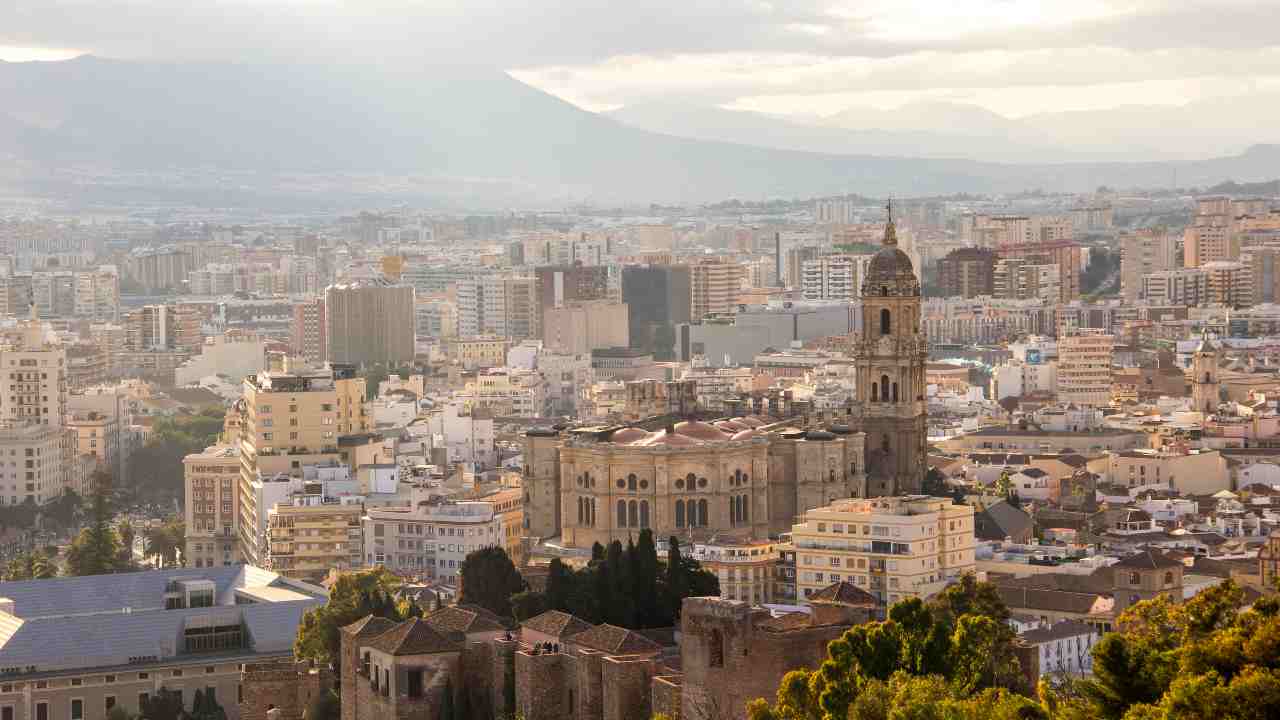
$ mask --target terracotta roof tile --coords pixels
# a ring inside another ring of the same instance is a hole
[[[568,613],[552,610],[529,619],[521,623],[521,627],[558,638],[564,638],[582,633],[592,629],[592,625]]]
[[[340,629],[358,638],[365,638],[374,637],[384,633],[395,627],[395,623],[388,619],[370,614],[359,620]]]
[[[457,607],[447,607],[428,614],[423,618],[431,628],[446,636],[451,633],[461,633],[466,634],[484,632],[500,631],[505,629],[502,625],[474,611]]]
[[[847,582],[841,581],[828,586],[810,595],[806,600],[811,604],[818,603],[842,605],[856,607],[875,607],[878,603],[874,596],[859,588]]]
[[[425,621],[419,618],[410,618],[372,640],[369,645],[380,651],[397,656],[430,654],[461,651],[461,643],[442,634],[434,629]]]
[[[658,644],[634,631],[608,624],[602,624],[584,632],[567,638],[565,642],[613,654],[633,654],[658,652],[661,648]]]

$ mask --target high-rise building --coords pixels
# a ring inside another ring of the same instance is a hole
[[[1060,403],[1074,403],[1078,405],[1100,406],[1109,405],[1111,398],[1113,351],[1114,337],[1104,330],[1089,328],[1076,328],[1060,334],[1058,342],[1057,398]]]
[[[327,324],[325,313],[325,302],[323,296],[293,304],[290,339],[293,350],[308,362],[314,365],[323,364],[327,359],[326,355],[328,347],[326,332]]]
[[[534,317],[537,323],[533,337],[542,338],[543,315],[548,309],[563,306],[566,302],[611,299],[608,268],[604,266],[576,265],[578,266],[556,266],[540,267],[535,270],[535,293],[538,307]]]
[[[883,607],[908,598],[927,599],[975,568],[974,507],[954,504],[949,498],[915,496],[842,500],[804,512],[802,521],[792,527],[791,533],[796,552],[796,579],[797,599],[804,599],[835,582],[846,582],[870,593]]]
[[[381,365],[387,367],[397,367],[412,363],[415,353],[414,288],[406,285],[393,285],[377,279],[353,284],[331,285],[326,289],[325,308],[327,352],[326,357],[329,362],[365,366]]]
[[[1161,228],[1143,229],[1123,234],[1120,239],[1121,249],[1121,294],[1127,301],[1133,301],[1141,298],[1143,276],[1151,273],[1174,269],[1178,266],[1177,237]]]
[[[317,368],[305,366],[295,367],[291,359],[272,355],[267,370],[246,378],[240,410],[240,454],[242,459],[239,483],[239,546],[246,562],[259,563],[265,559],[263,544],[268,510],[274,503],[265,486],[282,484],[273,480],[281,474],[286,476],[304,466],[340,461],[338,437],[367,431],[371,423],[364,409],[365,381],[349,366]]]
[[[994,273],[996,258],[994,251],[984,248],[975,248],[955,249],[938,262],[938,272],[940,288],[944,296],[969,298],[994,295]]]
[[[1252,267],[1242,262],[1214,261],[1201,265],[1199,269],[1204,272],[1207,282],[1207,302],[1234,308],[1245,308],[1254,304],[1254,287]]]
[[[20,343],[0,352],[0,420],[10,425],[43,425],[61,430],[65,422],[67,397],[67,363],[65,349],[47,334],[43,322],[37,319],[33,305],[29,317],[22,325]]]
[[[746,271],[742,265],[728,258],[700,259],[690,265],[691,281],[691,320],[696,322],[711,314],[722,314],[732,312],[738,304],[738,297]]]
[[[1057,278],[1060,302],[1067,303],[1079,298],[1080,290],[1080,275],[1082,271],[1082,250],[1081,246],[1069,240],[1050,241],[998,246],[997,253],[1000,260],[1020,260],[1026,264],[1039,265],[1057,265]],[[997,262],[995,284],[999,285],[999,262]],[[1021,297],[1030,297],[1035,295],[1024,295]]]
[[[926,425],[927,406],[925,402],[927,343],[921,329],[921,290],[909,257],[897,245],[896,230],[891,217],[886,226],[882,248],[872,259],[862,286],[862,325],[860,334],[853,343],[857,401],[866,438],[867,487],[869,495],[885,495],[919,491],[923,481],[927,448]]]
[[[33,301],[32,294],[32,279],[30,274],[18,275],[0,273],[0,316],[22,317],[28,314]]]
[[[32,301],[37,308],[39,316],[47,318],[70,317],[75,313],[76,303],[76,275],[66,271],[33,273],[32,278]]]
[[[544,315],[543,341],[546,347],[552,350],[574,354],[585,354],[597,349],[616,347],[626,347],[628,343],[628,306],[622,303],[605,300],[572,302],[560,307],[547,310]]]
[[[507,337],[507,299],[506,292],[508,285],[503,277],[496,275],[484,275],[470,279],[460,280],[455,285],[455,294],[457,301],[458,335],[464,337],[490,336]]]
[[[126,333],[126,344],[129,349],[137,351],[174,351],[196,353],[203,344],[202,321],[202,310],[195,305],[177,304],[163,305],[150,305],[137,308],[126,314],[123,320]]]
[[[675,334],[677,325],[691,322],[691,275],[688,266],[625,266],[622,271],[622,297],[628,308],[629,318],[628,343],[631,348],[651,351],[658,360],[674,359]]]
[[[823,256],[803,262],[801,273],[801,290],[805,300],[855,300],[858,296],[861,277],[865,275],[871,256],[859,255],[836,254]]]
[[[1245,262],[1251,269],[1251,277],[1253,286],[1252,301],[1257,304],[1275,304],[1280,303],[1280,249],[1274,248],[1255,248],[1250,250]]]
[[[504,311],[505,315],[504,324],[506,337],[516,341],[534,337],[537,326],[536,316],[539,311],[536,294],[537,286],[535,278],[531,276],[521,276],[517,277],[506,277],[503,281]]]
[[[1184,229],[1184,256],[1183,265],[1188,268],[1197,267],[1210,262],[1239,260],[1241,240],[1230,224],[1198,224]],[[1197,221],[1202,221],[1206,218],[1197,216]]]
[[[787,248],[783,253],[783,261],[782,276],[778,283],[788,289],[797,289],[801,287],[803,266],[806,261],[814,259],[821,255],[821,249],[812,245],[800,245]]]
[[[125,270],[132,280],[142,286],[143,290],[148,293],[164,289],[179,289],[187,282],[188,275],[194,267],[194,259],[192,253],[184,249],[170,248],[139,250],[128,256],[125,262]]]
[[[120,312],[119,273],[114,265],[104,265],[94,270],[76,272],[75,299],[75,316],[97,322],[119,322]]]
[[[200,452],[188,455],[183,459],[185,499],[184,508],[185,538],[183,557],[189,565],[199,568],[231,565],[239,562],[238,505],[241,465],[240,449],[233,445],[214,445]]]

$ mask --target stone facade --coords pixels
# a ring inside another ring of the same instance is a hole
[[[268,710],[279,710],[273,720],[301,720],[315,697],[333,686],[332,674],[326,669],[313,667],[308,663],[282,661],[273,663],[253,663],[245,665],[241,685],[241,695],[239,705],[239,719],[244,720],[267,720]]]

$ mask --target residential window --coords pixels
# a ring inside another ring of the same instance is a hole
[[[49,720],[49,704],[46,702],[41,702],[36,704],[35,711],[35,720]]]
[[[83,699],[76,698],[71,700],[70,705],[70,720],[83,720]]]

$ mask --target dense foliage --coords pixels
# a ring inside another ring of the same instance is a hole
[[[796,670],[783,677],[773,704],[759,698],[747,707],[750,720],[891,720],[924,719],[951,720],[1060,718],[1064,720],[1257,720],[1280,717],[1280,600],[1272,595],[1243,610],[1243,592],[1231,582],[1208,589],[1181,605],[1162,597],[1135,605],[1118,619],[1118,632],[1108,633],[1093,649],[1093,676],[1087,679],[1055,678],[1054,683],[1041,679],[1034,699],[1018,692],[1021,681],[1006,610],[992,586],[966,578],[928,603],[913,598],[891,606],[887,620],[854,627],[829,645],[827,658],[818,670]]]
[[[209,407],[196,414],[156,420],[149,442],[129,456],[127,485],[119,489],[130,494],[137,502],[163,504],[182,499],[184,494],[184,474],[183,459],[186,455],[201,451],[216,442],[223,428],[224,410],[220,407]]]
[[[340,629],[371,614],[398,622],[409,615],[409,608],[395,599],[401,580],[382,566],[369,570],[341,574],[330,590],[326,604],[306,611],[299,627],[293,651],[297,657],[337,666],[340,653]]]
[[[66,554],[67,574],[75,576],[94,575],[126,571],[134,569],[130,548],[123,542],[120,533],[110,524],[113,518],[108,499],[112,478],[98,471],[93,478],[94,489],[90,514],[90,522],[71,543]]]
[[[53,578],[57,576],[58,568],[54,561],[43,552],[37,551],[21,555],[12,559],[4,569],[3,580],[10,581]]]
[[[527,592],[513,599],[515,614],[520,621],[545,610],[557,610],[573,614],[592,624],[607,623],[629,628],[669,627],[677,623],[681,602],[685,597],[719,595],[719,584],[715,575],[706,571],[694,559],[682,556],[678,542],[674,537],[669,540],[668,560],[659,561],[652,530],[641,530],[636,543],[629,541],[626,547],[616,540],[607,548],[597,545],[593,550],[593,559],[587,567],[574,571],[556,559],[550,565],[545,593]]]
[[[469,553],[464,560],[459,572],[461,591],[460,602],[480,606],[502,617],[511,617],[511,597],[527,588],[524,580],[504,550],[498,547],[487,547]]]

